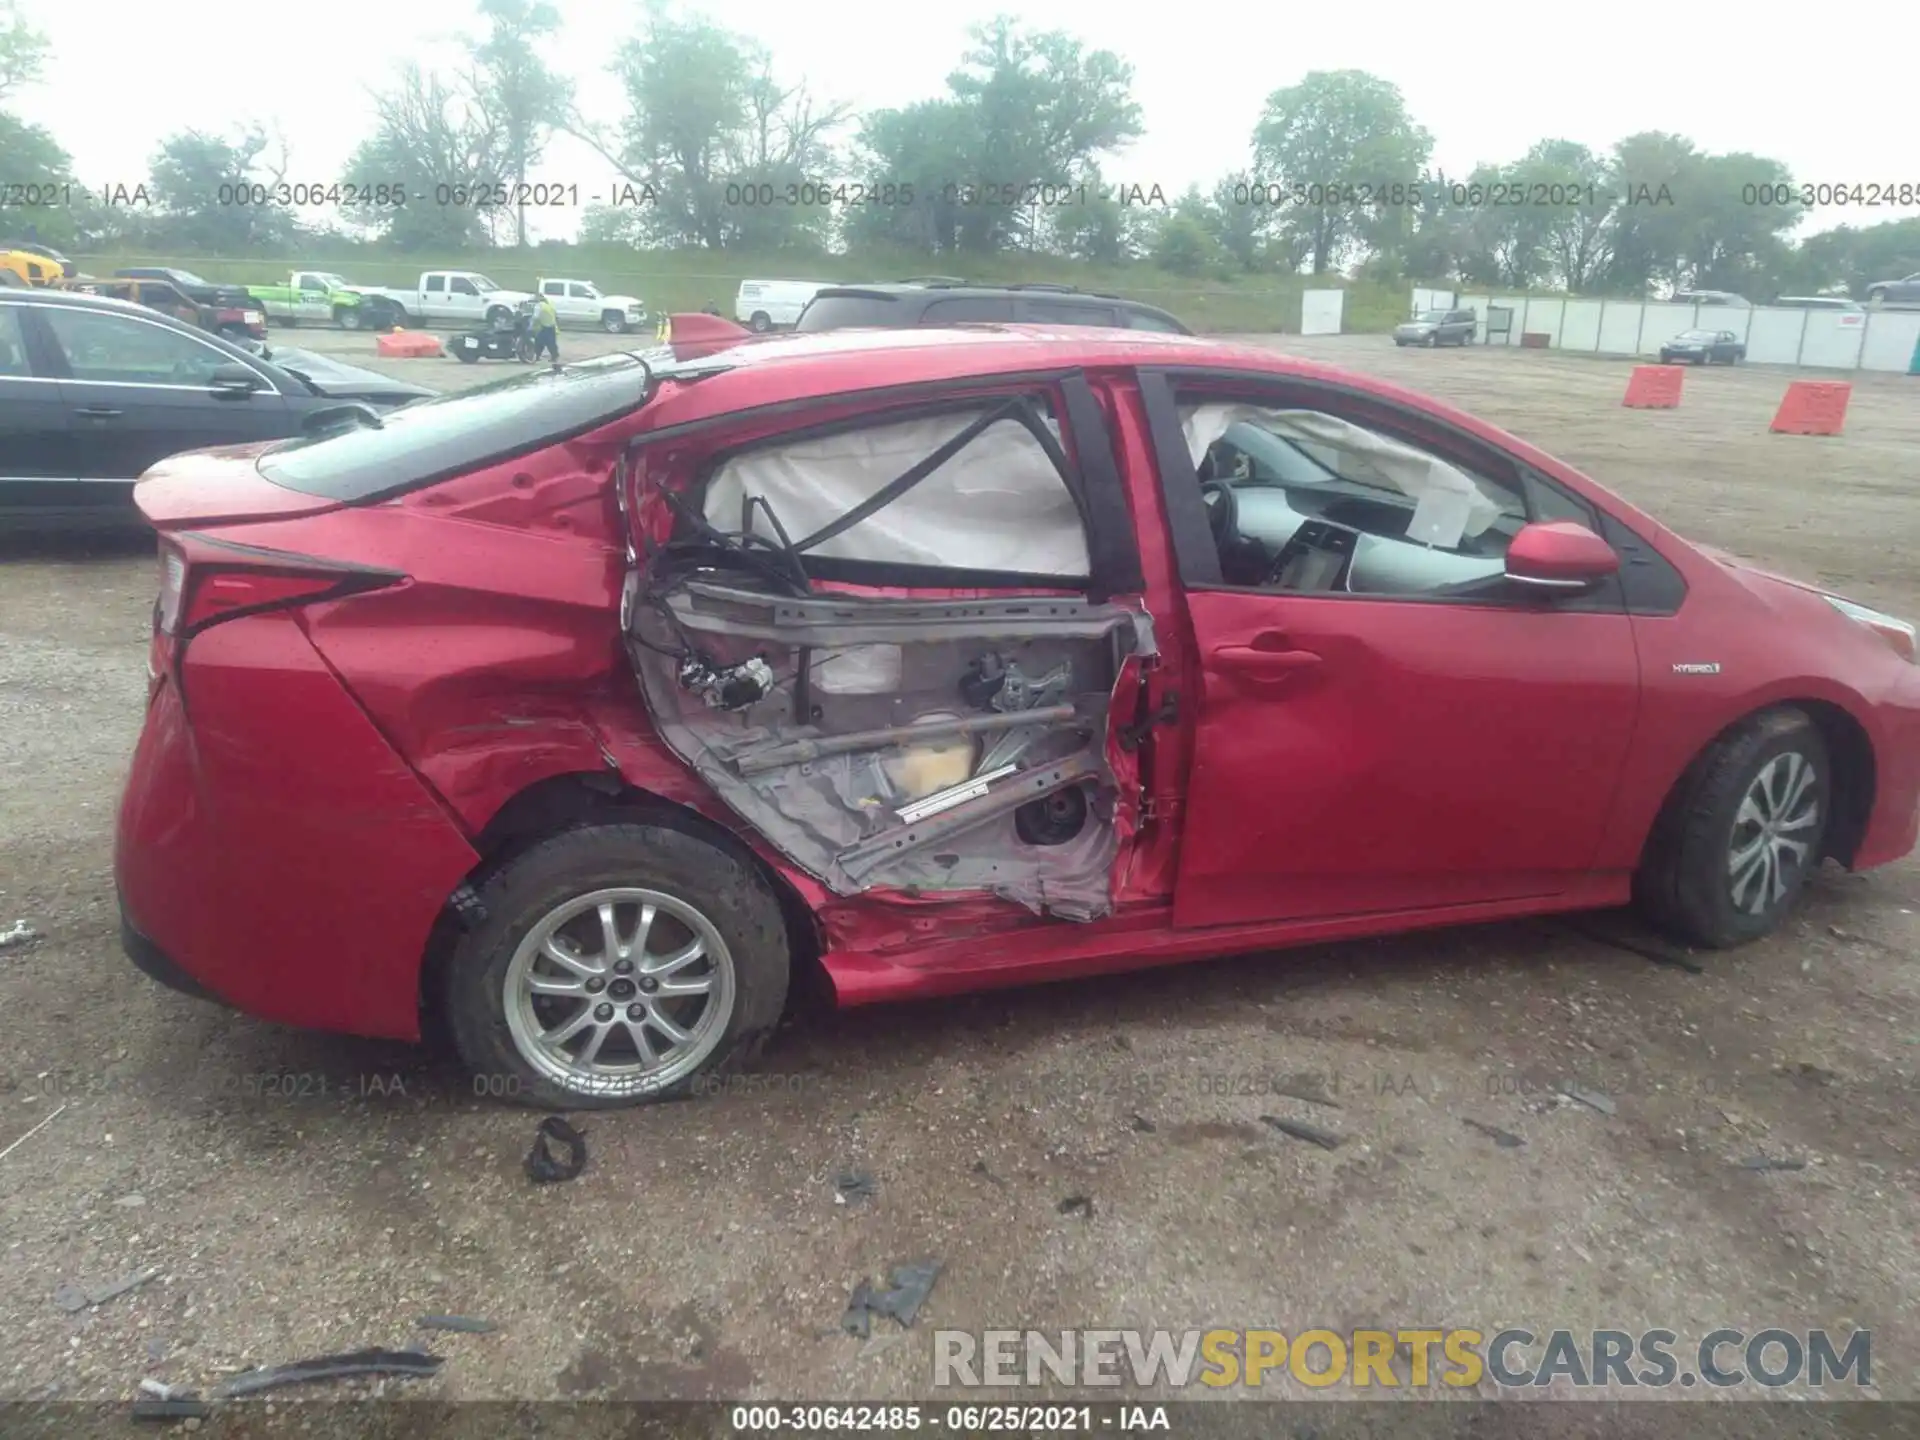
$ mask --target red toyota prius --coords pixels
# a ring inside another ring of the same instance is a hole
[[[1462,413],[1374,379],[1227,342],[1135,332],[990,328],[734,339],[724,321],[676,316],[675,345],[527,374],[383,415],[332,412],[299,439],[179,456],[148,473],[135,497],[162,539],[147,715],[118,819],[116,874],[128,954],[162,982],[282,1023],[410,1039],[437,1017],[493,1091],[567,1108],[656,1099],[753,1058],[801,966],[819,966],[842,1004],[920,997],[1316,941],[1629,902],[1688,943],[1730,947],[1772,930],[1822,859],[1865,870],[1908,854],[1920,825],[1920,673],[1912,624],[1699,549],[1538,449]]]

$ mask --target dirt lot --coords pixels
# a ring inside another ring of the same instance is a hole
[[[66,1106],[0,1164],[0,1397],[125,1398],[143,1375],[200,1383],[231,1368],[409,1339],[422,1312],[484,1315],[501,1333],[435,1337],[446,1369],[407,1392],[449,1397],[914,1397],[929,1394],[933,1328],[1446,1325],[1666,1329],[1872,1327],[1875,1394],[1920,1399],[1920,1085],[1920,865],[1821,877],[1784,935],[1689,971],[1605,943],[1596,927],[1520,924],[1276,954],[944,1004],[799,1019],[769,1053],[764,1090],[585,1120],[592,1162],[574,1183],[534,1188],[521,1171],[534,1117],[472,1096],[454,1068],[412,1049],[292,1033],[179,998],[138,976],[118,953],[110,881],[111,814],[141,713],[153,560],[128,549],[106,554],[15,552],[0,568],[0,928],[24,918],[46,938],[0,952],[0,1149]],[[1905,614],[1920,614],[1920,380],[1859,380],[1842,439],[1768,436],[1786,371],[1692,373],[1678,412],[1623,410],[1624,364],[1517,352],[1398,352],[1379,337],[1276,343],[1400,379],[1467,406],[1571,461],[1686,532]],[[837,1326],[854,1279],[926,1254],[947,1264],[917,1328],[862,1344]],[[152,1266],[156,1280],[91,1312],[65,1314],[54,1291]],[[436,361],[390,367],[443,385],[493,378],[504,367]],[[1347,1137],[1332,1153],[1278,1135],[1263,1113],[1314,1121]],[[1273,1094],[1278,1076],[1322,1075],[1339,1110]],[[1552,1099],[1566,1078],[1613,1095],[1615,1115]],[[878,1193],[866,1204],[836,1204],[834,1176],[870,1171]],[[365,355],[367,338],[302,332],[275,339]],[[1800,1172],[1753,1172],[1737,1162],[1758,1154],[1806,1159]],[[1506,1149],[1461,1123],[1470,1118],[1525,1137]],[[1092,1216],[1061,1212],[1070,1196],[1092,1196]],[[571,355],[613,345],[568,335]]]

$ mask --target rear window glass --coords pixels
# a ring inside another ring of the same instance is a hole
[[[892,326],[901,323],[899,301],[885,295],[844,295],[822,294],[814,297],[802,312],[795,327],[801,333],[856,327]]]
[[[643,357],[657,376],[673,367],[672,351],[663,348],[643,355],[614,354],[572,365],[563,370],[520,373],[480,387],[411,404],[382,416],[382,429],[358,428],[286,440],[262,455],[257,466],[265,479],[293,491],[352,503],[397,493],[541,448],[603,425],[637,408],[645,400]]]
[[[1129,310],[1124,313],[1129,328],[1160,333],[1190,334],[1186,327],[1171,317],[1147,310]]]

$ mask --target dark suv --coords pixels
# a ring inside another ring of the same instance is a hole
[[[927,278],[885,284],[833,286],[819,290],[797,319],[795,330],[804,333],[851,328],[897,328],[975,323],[1024,323],[1125,328],[1186,335],[1194,332],[1161,309],[1115,296],[1043,284],[977,285],[959,279]]]

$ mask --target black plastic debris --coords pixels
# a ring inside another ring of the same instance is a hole
[[[1337,1149],[1343,1142],[1340,1136],[1305,1123],[1269,1115],[1261,1115],[1259,1119],[1282,1133],[1294,1138],[1313,1144],[1330,1151]]]
[[[1603,1093],[1565,1084],[1560,1090],[1561,1094],[1604,1115],[1613,1116],[1617,1113],[1617,1108],[1612,1098]]]
[[[129,1414],[134,1421],[152,1423],[167,1423],[192,1419],[206,1419],[213,1415],[215,1406],[186,1392],[166,1399],[147,1398],[134,1401]]]
[[[1518,1148],[1526,1144],[1522,1138],[1512,1133],[1470,1118],[1463,1117],[1463,1125],[1493,1140],[1499,1148]]]
[[[417,1351],[370,1349],[318,1357],[281,1366],[246,1371],[223,1380],[211,1391],[215,1399],[230,1399],[284,1386],[368,1375],[388,1375],[406,1378],[420,1378],[434,1375],[444,1363],[443,1357]]]
[[[1801,1159],[1779,1158],[1762,1155],[1754,1155],[1739,1161],[1740,1168],[1752,1171],[1799,1171],[1807,1168],[1807,1162]]]
[[[1092,1196],[1076,1194],[1062,1199],[1056,1207],[1059,1214],[1066,1216],[1076,1216],[1090,1220],[1095,1215],[1095,1204]]]
[[[96,1286],[88,1287],[70,1283],[61,1285],[55,1292],[55,1302],[64,1312],[73,1313],[101,1305],[152,1280],[160,1273],[158,1269],[149,1267],[119,1280]]]
[[[873,1198],[877,1191],[877,1186],[873,1176],[864,1171],[851,1170],[841,1172],[835,1177],[836,1204],[857,1205]]]
[[[875,1290],[864,1277],[856,1284],[842,1321],[842,1331],[864,1339],[870,1337],[873,1315],[893,1317],[903,1328],[912,1326],[921,1307],[928,1297],[943,1266],[939,1260],[926,1259],[894,1267],[889,1274],[889,1289]]]
[[[529,1178],[536,1184],[570,1181],[582,1173],[588,1157],[584,1135],[559,1116],[549,1116],[542,1120],[537,1130],[533,1146],[526,1158],[525,1167]],[[549,1144],[549,1138],[566,1148],[567,1157],[564,1162],[557,1158]]]
[[[496,1332],[500,1327],[494,1322],[482,1318],[442,1314],[432,1314],[419,1317],[416,1322],[418,1328],[476,1334],[487,1334]]]
[[[1136,1112],[1131,1115],[1130,1120],[1131,1128],[1136,1132],[1149,1134],[1156,1133],[1157,1128],[1153,1122]]]
[[[972,1172],[982,1177],[1001,1188],[1005,1188],[1007,1182],[991,1172],[983,1158],[975,1161],[971,1168]]]

